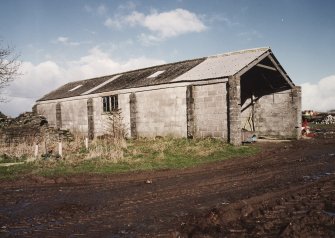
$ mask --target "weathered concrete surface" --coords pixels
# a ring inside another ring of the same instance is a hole
[[[228,134],[229,142],[234,145],[241,145],[241,115],[240,94],[241,96],[240,87],[240,77],[238,77],[232,76],[228,78],[228,130]]]
[[[37,104],[36,108],[37,114],[45,116],[47,118],[49,126],[56,127],[56,104],[58,103],[54,102],[50,102],[52,103],[46,102],[48,103],[41,103]]]
[[[300,88],[296,87],[295,89],[289,90],[269,95],[264,96],[258,100],[255,106],[255,127],[260,136],[271,136],[279,138],[286,138],[295,139],[299,138],[301,122],[301,95]]]
[[[136,95],[135,93],[131,93],[129,96],[130,112],[129,116],[130,118],[130,133],[131,131],[130,137],[132,138],[136,138],[138,137],[137,130],[136,120],[137,108]]]
[[[194,86],[194,117],[195,133],[195,137],[199,138],[212,137],[227,140],[227,107],[226,98],[227,94],[226,89],[226,83],[217,83],[219,84],[202,85]]]
[[[191,139],[195,137],[195,133],[194,116],[195,107],[194,100],[194,86],[192,85],[188,85],[186,91],[186,105],[187,123],[187,138]]]
[[[60,123],[62,129],[67,129],[71,130],[71,132],[80,134],[87,135],[88,131],[87,105],[87,99],[83,99],[79,100],[63,101],[55,102],[55,101],[43,103],[37,105],[37,112],[42,115],[46,117],[48,121],[50,126],[59,127]],[[60,105],[62,115],[58,117],[58,124],[56,114],[57,109],[57,104]],[[61,118],[61,124],[59,121]]]
[[[88,126],[88,137],[89,139],[93,139],[94,137],[94,112],[93,99],[91,98],[90,97],[87,101],[87,110]]]
[[[136,119],[137,132],[140,137],[171,136],[176,137],[186,137],[187,135],[186,101],[186,87],[180,87],[176,88],[170,88],[140,92],[136,93],[137,112]]]

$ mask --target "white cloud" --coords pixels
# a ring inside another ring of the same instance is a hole
[[[151,32],[150,34],[141,33],[140,39],[144,39],[147,41],[153,41],[155,42],[164,40],[168,38],[175,37],[184,34],[194,32],[201,32],[205,30],[206,26],[196,14],[184,9],[175,9],[175,10],[164,12],[159,13],[155,11],[148,15],[135,11],[128,15],[124,16],[115,16],[113,19],[108,17],[104,24],[108,27],[113,28],[120,28],[125,25],[132,26],[141,26],[145,28]]]
[[[119,21],[121,20],[116,19],[118,18],[113,19],[109,17],[105,20],[104,25],[107,27],[111,28],[115,28],[120,29],[122,26],[122,22]]]
[[[68,37],[60,36],[54,41],[54,43],[58,43],[68,46],[78,46],[82,43],[78,42],[70,41],[70,39]]]
[[[162,39],[167,38],[191,32],[201,32],[206,29],[205,25],[201,22],[197,15],[186,10],[182,9],[177,9],[172,11],[160,13],[154,13],[145,17],[144,21],[139,18],[140,22],[139,23],[146,27],[151,31],[157,33]]]
[[[135,58],[132,58],[126,61],[121,61],[113,59],[110,55],[104,52],[99,47],[93,47],[88,53],[88,54],[75,61],[66,62],[63,67],[52,61],[46,61],[39,64],[33,64],[29,62],[22,62],[21,68],[22,76],[18,79],[12,82],[5,90],[6,95],[9,102],[0,104],[0,110],[7,115],[16,116],[20,113],[26,111],[31,111],[31,108],[36,100],[46,94],[60,86],[71,81],[79,80],[106,75],[112,74],[129,70],[151,66],[166,63],[162,60],[149,58],[143,56]]]
[[[64,43],[68,42],[68,38],[67,37],[63,37],[61,36],[57,38],[57,42],[62,43]]]
[[[131,25],[132,26],[144,24],[144,22],[146,18],[146,16],[142,13],[136,12],[138,11],[133,11],[131,14],[125,17],[125,22]]]
[[[309,109],[319,111],[325,111],[335,109],[335,75],[331,75],[322,79],[318,82],[316,84],[310,83],[305,83],[301,85],[302,89],[302,106],[303,110],[307,110]]]

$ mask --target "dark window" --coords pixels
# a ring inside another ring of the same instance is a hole
[[[109,96],[105,96],[104,98],[103,96],[103,112],[109,112],[110,110],[110,98]]]
[[[114,96],[110,96],[111,102],[111,111],[116,111],[118,108],[118,95],[112,95]]]
[[[110,96],[107,96],[103,97],[103,112],[105,112],[116,111],[118,108],[118,95],[114,95]]]

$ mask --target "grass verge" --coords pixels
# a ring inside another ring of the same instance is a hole
[[[92,156],[92,152],[88,151],[81,152],[81,154],[85,153],[90,155],[88,159],[78,159],[78,152],[68,156],[63,160],[57,160],[53,159],[47,160],[39,160],[23,164],[6,167],[0,167],[0,179],[8,179],[28,175],[35,175],[51,177],[63,176],[92,173],[97,174],[107,174],[146,170],[173,169],[192,167],[205,163],[245,156],[249,156],[257,153],[259,148],[252,146],[247,146],[235,147],[214,139],[191,140],[185,139],[173,139],[164,138],[154,140],[144,139],[127,141],[122,147],[112,147],[116,152],[118,159],[113,158],[112,160],[101,156],[101,153],[96,153],[96,157]]]

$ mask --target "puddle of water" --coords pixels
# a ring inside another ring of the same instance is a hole
[[[335,213],[334,212],[324,211],[322,212],[328,215],[333,216],[335,217]]]
[[[306,181],[315,181],[320,179],[321,178],[332,175],[335,175],[335,172],[324,172],[326,173],[316,174],[318,175],[314,175],[308,176],[310,175],[303,176],[303,179]]]

